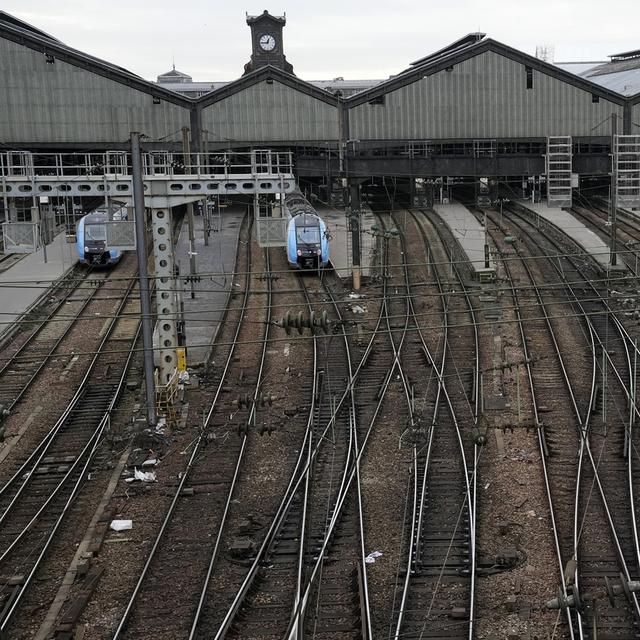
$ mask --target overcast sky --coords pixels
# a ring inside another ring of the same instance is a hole
[[[250,31],[245,22],[245,11],[254,16],[267,9],[274,15],[286,14],[287,24],[284,30],[285,53],[296,74],[306,80],[331,79],[339,75],[350,79],[385,78],[402,70],[411,62],[470,32],[482,31],[492,38],[533,55],[538,44],[554,46],[556,61],[605,60],[607,55],[640,48],[640,0],[583,1],[571,0],[504,1],[494,0],[328,0],[265,4],[245,3],[229,0],[155,0],[151,3],[132,0],[69,0],[53,3],[49,0],[5,0],[1,9],[41,29],[70,46],[123,67],[145,78],[155,80],[157,75],[170,69],[174,57],[177,69],[187,73],[197,81],[233,80],[240,76],[251,52]]]

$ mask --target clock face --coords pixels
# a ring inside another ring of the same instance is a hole
[[[275,47],[276,43],[275,39],[272,35],[268,34],[262,34],[259,39],[259,44],[261,48],[265,51],[272,51]]]

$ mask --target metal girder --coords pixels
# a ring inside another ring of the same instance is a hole
[[[226,195],[268,193],[289,193],[295,189],[291,153],[257,150],[245,153],[192,154],[189,165],[184,167],[184,159],[181,154],[150,152],[145,155],[143,179],[146,205],[153,208],[164,206],[167,198],[172,206],[199,200],[209,195]],[[5,152],[0,155],[0,195],[7,198],[17,198],[47,196],[109,196],[120,199],[130,199],[133,194],[133,182],[128,154],[107,152],[102,154],[32,154],[28,152]]]

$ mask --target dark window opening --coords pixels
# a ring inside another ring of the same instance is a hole
[[[373,105],[384,105],[385,103],[385,97],[386,96],[382,95],[376,97],[371,100],[370,100],[368,104]]]
[[[449,66],[444,70],[447,72],[452,72],[454,68],[453,66]]]
[[[525,68],[526,74],[526,88],[528,89],[532,89],[533,87],[533,69],[530,67],[526,66]]]
[[[600,101],[600,96],[595,94],[592,94],[592,103],[599,103]]]

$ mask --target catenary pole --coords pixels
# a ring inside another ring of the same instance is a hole
[[[139,284],[142,320],[142,327],[144,358],[145,386],[148,424],[153,427],[157,422],[155,399],[153,344],[153,336],[148,272],[147,267],[146,228],[146,215],[144,196],[140,134],[136,132],[131,132],[131,141],[133,189],[136,241],[139,272]]]
[[[187,214],[189,237],[189,255],[190,295],[193,300],[195,297],[195,293],[194,282],[196,270],[195,236],[194,225],[194,211],[193,202],[187,203]],[[185,173],[192,173],[191,162],[190,139],[190,132],[188,127],[182,127],[182,134],[183,154],[185,169]]]
[[[611,113],[611,185],[610,190],[611,220],[611,246],[610,265],[613,267],[617,266],[617,245],[616,241],[617,227],[617,162],[616,151],[617,117],[617,113]]]

